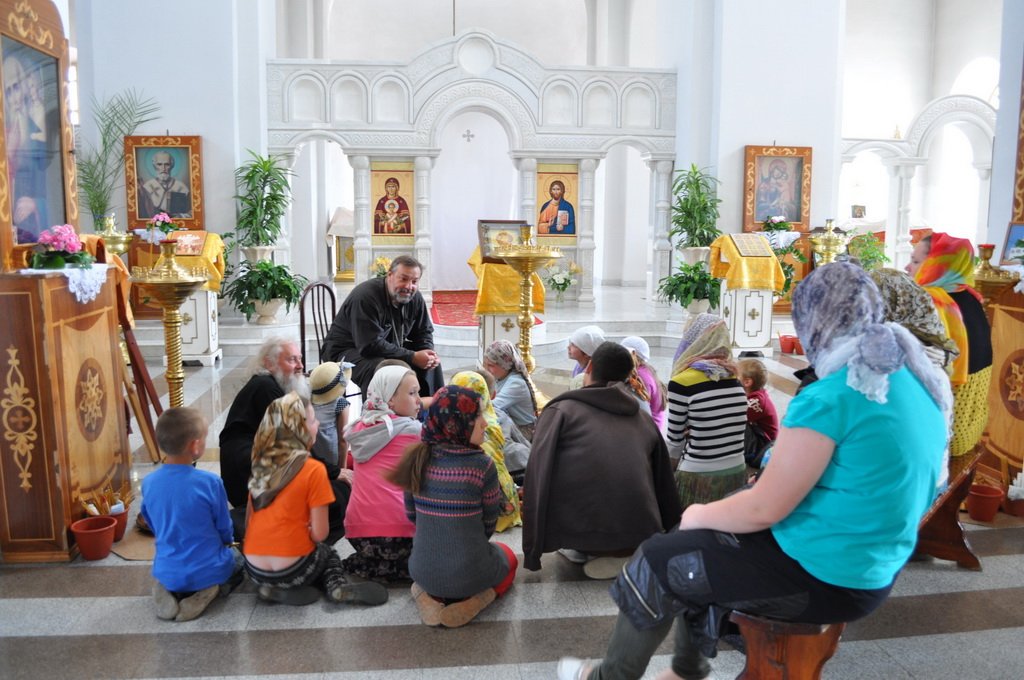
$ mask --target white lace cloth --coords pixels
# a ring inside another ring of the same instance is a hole
[[[61,273],[68,279],[69,289],[79,303],[85,304],[95,299],[98,295],[107,277],[107,270],[110,265],[103,263],[95,263],[86,268],[68,267],[60,270],[46,269],[26,269],[20,270],[22,274]]]

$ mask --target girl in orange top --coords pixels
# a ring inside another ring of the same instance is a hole
[[[324,542],[329,530],[327,506],[335,499],[324,465],[308,455],[318,430],[318,422],[311,404],[293,391],[270,404],[254,439],[244,551],[245,569],[257,587],[260,599],[296,605],[308,604],[318,600],[322,591],[330,601],[378,605],[387,601],[387,590],[377,583],[349,583],[344,574],[338,554]]]

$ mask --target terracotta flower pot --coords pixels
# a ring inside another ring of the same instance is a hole
[[[127,510],[120,513],[108,515],[116,520],[113,542],[118,542],[123,538],[127,526],[128,514]]]
[[[114,534],[117,521],[113,516],[89,516],[72,523],[71,529],[83,559],[90,560],[100,560],[108,556],[111,550],[114,539]]]
[[[1000,507],[1004,494],[1002,489],[980,484],[974,484],[970,488],[967,500],[967,508],[969,516],[976,521],[987,522],[993,521]]]
[[[793,335],[779,335],[780,350],[781,352],[790,354],[794,352],[797,340],[797,336]]]

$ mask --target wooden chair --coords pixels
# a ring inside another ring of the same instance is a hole
[[[959,510],[971,486],[981,453],[978,446],[974,451],[962,456],[951,458],[949,462],[949,479],[947,488],[935,501],[919,523],[916,555],[930,555],[939,559],[956,561],[958,567],[978,571],[982,569],[979,559],[971,548],[959,519]]]
[[[818,680],[825,664],[834,654],[846,624],[813,624],[778,621],[741,612],[735,610],[729,618],[740,627],[746,646],[746,665],[736,680]]]
[[[336,315],[336,298],[333,286],[320,282],[316,282],[308,284],[300,298],[300,342],[303,367],[308,371],[310,367],[306,357],[307,347],[307,301],[310,308],[309,314],[316,340],[316,362],[320,363],[320,354],[323,343]]]

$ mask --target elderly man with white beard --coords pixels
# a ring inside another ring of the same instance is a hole
[[[282,337],[271,337],[263,343],[253,363],[253,374],[234,399],[226,417],[226,421],[219,438],[221,475],[229,501],[236,508],[245,508],[248,496],[248,483],[251,471],[251,452],[255,435],[270,403],[294,390],[307,399],[311,394],[304,371],[298,342]]]

